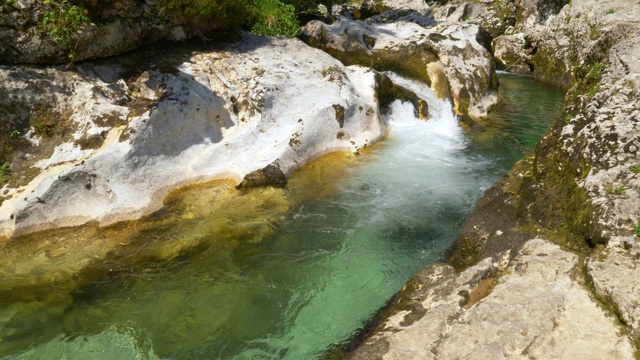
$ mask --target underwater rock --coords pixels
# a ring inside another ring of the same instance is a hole
[[[265,167],[247,174],[243,179],[236,187],[236,189],[243,189],[267,186],[282,187],[286,186],[287,180],[283,172],[276,165],[270,164]]]

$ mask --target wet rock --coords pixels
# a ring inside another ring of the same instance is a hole
[[[439,97],[450,97],[458,114],[476,120],[486,117],[488,111],[498,100],[496,92],[498,84],[494,64],[489,53],[477,40],[480,29],[477,25],[460,24],[448,26],[426,28],[418,24],[414,20],[421,17],[412,12],[414,17],[405,16],[399,19],[392,15],[391,20],[379,17],[367,22],[355,21],[341,16],[334,24],[330,25],[317,21],[312,21],[303,28],[303,36],[309,44],[324,50],[346,63],[371,66],[379,70],[389,70],[421,80],[429,84]]]
[[[236,189],[243,189],[267,186],[282,187],[286,186],[287,180],[284,174],[277,165],[270,164],[263,168],[252,172],[246,175],[240,183],[236,187]]]
[[[347,357],[351,359],[447,359],[518,358],[522,357],[570,359],[579,358],[600,358],[633,359],[635,350],[627,336],[621,334],[615,319],[604,312],[573,274],[580,265],[578,256],[562,250],[557,246],[540,239],[533,239],[526,243],[513,260],[509,261],[507,253],[497,258],[488,258],[459,274],[447,265],[433,265],[423,270],[411,280],[405,292],[401,293],[398,308],[361,347]]]

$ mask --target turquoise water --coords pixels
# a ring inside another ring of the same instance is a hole
[[[426,122],[415,118],[411,105],[395,102],[388,118],[390,138],[363,156],[345,156],[345,169],[330,160],[301,179],[293,178],[288,190],[263,190],[241,195],[225,191],[225,187],[195,188],[177,197],[165,210],[145,221],[117,231],[119,238],[91,229],[73,235],[94,245],[95,249],[85,247],[75,258],[68,244],[63,251],[36,251],[21,263],[26,264],[34,258],[43,259],[26,272],[6,258],[0,265],[0,338],[0,356],[6,359],[322,359],[331,347],[346,341],[422,267],[440,260],[483,191],[505,174],[524,152],[529,151],[562,108],[562,93],[537,83],[528,78],[502,74],[500,78],[505,100],[486,124],[467,131],[460,128],[446,101],[437,100],[428,87],[392,76],[396,81],[415,90],[429,101],[431,118]],[[69,242],[70,234],[47,238],[54,250]],[[93,256],[96,260],[78,260]]]

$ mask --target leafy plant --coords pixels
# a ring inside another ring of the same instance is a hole
[[[0,165],[0,184],[4,183],[5,182],[7,177],[11,174],[11,170],[8,162],[7,161],[3,161]]]
[[[300,32],[300,24],[296,16],[296,11],[294,5],[282,3],[278,0],[256,0],[252,18],[251,20],[252,24],[251,31],[257,34],[269,36],[281,36],[294,37]]]
[[[90,23],[91,21],[82,7],[73,4],[66,0],[44,0],[44,4],[51,8],[43,15],[42,24],[48,34],[58,45],[65,44],[70,51],[70,58],[73,59],[75,53],[72,39],[73,35],[85,25]]]
[[[12,130],[14,131],[10,131],[8,135],[9,135],[9,137],[13,139],[18,138],[21,134],[22,133],[18,130]]]
[[[634,165],[629,167],[630,171],[634,173],[635,174],[636,174],[640,173],[640,165]]]
[[[626,190],[626,188],[622,186],[617,186],[619,187],[610,187],[606,189],[606,192],[612,195],[619,195],[623,194]]]
[[[36,135],[49,137],[53,135],[55,126],[52,122],[48,121],[43,118],[38,117],[33,120],[32,125],[33,128]]]
[[[640,222],[636,224],[633,229],[635,235],[639,237],[640,237]]]
[[[15,10],[16,8],[15,4],[15,0],[0,0],[0,12]]]

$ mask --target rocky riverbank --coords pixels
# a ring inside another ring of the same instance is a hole
[[[272,39],[245,34],[238,41],[223,46],[224,50],[208,50],[206,46],[172,46],[170,51],[149,50],[100,61],[79,63],[70,68],[55,66],[4,65],[0,67],[1,88],[0,113],[6,120],[0,128],[5,146],[1,157],[5,168],[0,207],[0,234],[6,238],[39,230],[98,222],[102,227],[118,221],[136,219],[159,209],[169,191],[190,184],[221,178],[232,178],[242,188],[270,185],[284,186],[289,175],[311,160],[333,151],[357,151],[385,137],[387,129],[382,116],[393,99],[411,101],[420,117],[428,119],[427,103],[414,93],[394,84],[385,74],[363,66],[345,66],[336,59],[297,40]],[[425,78],[437,88],[441,97],[452,98],[460,114],[483,114],[496,99],[497,80],[490,54],[476,41],[478,26],[429,29],[430,44],[440,59],[427,67],[435,71]],[[384,61],[419,65],[416,61],[396,58],[398,52],[388,49]],[[406,23],[405,33],[421,28],[413,23]],[[410,39],[397,38],[401,47],[410,44]]]
[[[359,348],[348,356],[354,358],[520,358],[634,358],[639,331],[635,305],[640,295],[635,269],[639,263],[636,249],[640,239],[639,156],[640,75],[639,56],[640,27],[637,22],[640,8],[634,1],[573,1],[569,4],[540,1],[517,1],[499,6],[513,22],[502,34],[494,33],[493,48],[498,64],[509,70],[531,74],[536,78],[568,89],[564,113],[544,136],[533,153],[517,164],[507,177],[488,190],[465,225],[451,253],[451,263],[460,273],[447,265],[436,265],[426,268],[412,279],[387,310],[390,315]],[[496,10],[495,2],[453,2],[433,10],[435,14],[448,15],[436,20],[486,22],[486,14]],[[463,8],[460,18],[450,18]]]

